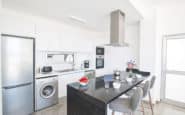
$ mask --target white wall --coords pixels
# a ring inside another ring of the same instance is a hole
[[[143,20],[140,23],[141,28],[140,29],[140,69],[144,71],[148,71],[151,72],[151,76],[155,75],[157,77],[154,89],[153,88],[152,92],[153,101],[158,101],[160,100],[159,93],[158,94],[160,87],[157,86],[160,86],[160,76],[156,75],[156,25],[155,14],[155,10],[153,9],[145,9],[148,11],[145,16]]]
[[[152,3],[147,0],[137,1],[139,0],[130,0],[132,3],[141,14],[142,14],[143,18],[140,22],[140,49],[139,62],[140,60],[139,68],[144,71],[148,71],[151,72],[151,75],[156,75],[156,69],[155,71],[156,65],[156,14],[155,7],[153,7]],[[154,88],[152,92],[153,101],[160,100],[158,92],[159,90],[158,86],[160,86],[159,80],[160,82],[160,76],[157,76],[157,83],[156,83]]]
[[[184,13],[185,9],[185,3],[180,3],[182,4],[175,3],[177,4],[170,4],[166,5],[158,6],[156,12],[157,26],[157,30],[156,41],[157,39],[156,46],[156,75],[162,77],[161,74],[161,57],[162,51],[161,53],[162,47],[162,40],[164,35],[177,34],[181,33],[185,33],[185,17]],[[160,92],[157,93],[160,94]],[[160,83],[159,84],[160,86]]]
[[[140,68],[144,70],[147,70],[153,73],[151,74],[157,76],[157,80],[153,91],[154,100],[155,100],[159,101],[160,99],[161,77],[161,63],[162,39],[163,35],[176,34],[181,33],[185,33],[185,17],[184,13],[185,9],[185,3],[177,3],[179,2],[164,4],[152,4],[152,2],[147,0],[138,1],[136,0],[130,0],[133,4],[141,13],[143,15],[143,19],[140,24]]]
[[[2,115],[2,103],[1,105],[2,101],[2,95],[1,91],[2,93],[2,88],[0,87],[0,115]],[[1,74],[1,58],[0,61],[0,85],[1,87],[1,77],[2,79]],[[2,5],[2,0],[0,0],[0,13],[1,15]],[[0,25],[0,35],[1,33],[1,29],[2,29]],[[0,58],[1,56],[1,49],[0,51]],[[0,45],[1,43],[1,38],[0,40]]]

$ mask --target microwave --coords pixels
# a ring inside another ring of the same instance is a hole
[[[102,47],[96,47],[96,55],[104,55],[104,48]]]

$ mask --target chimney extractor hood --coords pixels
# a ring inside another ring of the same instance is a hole
[[[122,47],[124,47],[129,46],[127,45],[129,44],[125,43],[124,39],[125,41],[125,24],[126,26],[125,21],[125,15],[121,10],[117,10],[112,12],[111,12],[110,27],[110,44],[106,44],[106,46]]]

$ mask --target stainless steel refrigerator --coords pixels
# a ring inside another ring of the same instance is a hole
[[[35,57],[34,53],[35,51],[35,42],[34,38],[17,36],[2,34],[1,37],[1,56],[2,66],[1,64],[2,72],[2,84],[3,104],[3,115],[27,115],[31,114],[34,110],[34,96],[33,92],[34,86],[34,69]]]

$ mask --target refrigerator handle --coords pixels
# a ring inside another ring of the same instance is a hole
[[[30,85],[33,83],[31,82],[27,83],[17,85],[11,86],[6,86],[2,88],[4,89],[10,89],[14,88],[21,87],[25,86]]]

